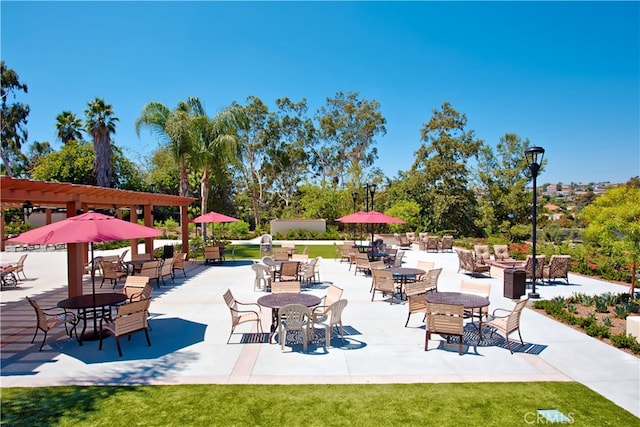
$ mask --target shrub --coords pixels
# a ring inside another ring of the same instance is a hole
[[[595,337],[609,338],[610,333],[610,327],[603,325],[599,325],[596,323],[592,323],[584,328],[586,333],[590,336]]]
[[[614,313],[616,318],[623,319],[627,317],[628,313],[626,304],[619,304],[615,306]]]
[[[640,344],[634,336],[625,334],[626,333],[622,333],[614,335],[609,336],[614,346],[620,348],[628,348],[632,350],[634,354],[640,354]]]
[[[608,317],[604,317],[602,320],[602,324],[605,326],[610,327],[613,325],[612,319]]]
[[[607,313],[608,311],[608,306],[607,299],[604,297],[600,296],[595,298],[595,308],[598,313]]]

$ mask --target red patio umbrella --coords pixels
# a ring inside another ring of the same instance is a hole
[[[192,220],[192,222],[197,223],[223,223],[236,222],[240,220],[217,212],[212,211],[205,214],[197,217]]]
[[[93,212],[89,212],[27,231],[7,241],[29,244],[83,243],[91,243],[91,257],[92,265],[91,272],[93,297],[95,298],[95,278],[93,265],[94,253],[93,243],[128,239],[156,237],[161,234],[160,230],[121,220],[117,218]]]
[[[397,218],[382,213],[377,211],[360,211],[337,219],[337,221],[344,223],[367,224],[402,224],[406,222],[401,219]],[[372,243],[374,238],[373,228],[372,231]]]

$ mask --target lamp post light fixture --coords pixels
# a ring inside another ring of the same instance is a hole
[[[536,248],[536,241],[537,201],[537,185],[536,181],[539,170],[542,163],[545,151],[542,147],[534,146],[526,149],[524,154],[532,177],[532,190],[533,195],[532,202],[532,291],[527,295],[531,298],[536,299],[541,297],[536,291],[536,271],[537,267]]]
[[[27,200],[23,203],[22,210],[23,208],[23,212],[25,219],[25,223],[26,221],[26,219],[30,217],[30,216],[33,212],[33,207],[32,203],[28,200]]]
[[[135,209],[136,210],[136,214],[139,216],[141,216],[143,213],[143,209],[142,205],[137,205]]]

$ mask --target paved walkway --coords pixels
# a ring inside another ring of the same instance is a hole
[[[424,351],[424,326],[420,315],[414,314],[405,329],[407,308],[404,302],[390,304],[378,294],[372,303],[369,291],[371,279],[349,269],[348,263],[326,258],[320,264],[321,282],[304,291],[321,297],[331,283],[343,288],[349,303],[343,315],[346,327],[344,342],[334,336],[330,349],[323,347],[323,331],[318,329],[306,355],[300,343],[288,342],[283,353],[279,344],[270,345],[248,324],[242,325],[226,345],[230,327],[229,312],[221,295],[230,288],[237,300],[254,303],[263,293],[253,291],[253,274],[250,261],[229,261],[219,266],[190,265],[185,279],[179,271],[175,282],[155,289],[151,306],[152,346],[147,348],[143,333],[134,335],[130,341],[122,340],[123,356],[119,358],[113,337],[106,340],[102,351],[98,351],[98,342],[87,342],[82,346],[65,336],[63,327],[52,331],[42,352],[37,351],[42,338],[40,333],[32,345],[34,315],[23,296],[33,296],[44,306],[52,306],[66,296],[66,255],[63,250],[45,252],[30,252],[25,265],[27,278],[17,289],[0,292],[2,312],[1,334],[2,386],[89,385],[99,384],[262,383],[295,384],[310,383],[401,383],[535,381],[578,381],[640,417],[640,359],[528,309],[523,312],[521,323],[525,346],[517,342],[515,354],[510,355],[502,336],[486,337],[480,344],[471,326],[465,335],[462,357],[457,354],[457,344],[447,344],[436,335],[430,343],[428,352]],[[418,260],[432,261],[443,269],[438,290],[457,290],[462,280],[492,283],[490,311],[497,307],[512,308],[514,302],[503,297],[502,278],[494,273],[492,278],[472,278],[457,271],[458,262],[456,253],[427,253],[413,250],[406,253],[404,266],[415,266]],[[625,292],[627,287],[570,274],[570,283],[537,286],[542,298],[579,293]],[[2,253],[2,263],[16,261],[22,253]],[[262,325],[268,331],[270,320],[269,309],[262,309]],[[85,293],[90,292],[90,284],[85,280]],[[107,284],[100,292],[111,291]],[[546,407],[542,400],[536,407]]]

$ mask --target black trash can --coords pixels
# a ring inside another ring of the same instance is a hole
[[[163,248],[163,259],[173,258],[174,254],[174,247],[170,245],[165,245]]]
[[[518,299],[525,294],[526,280],[526,270],[506,269],[504,271],[504,297],[512,299]]]

